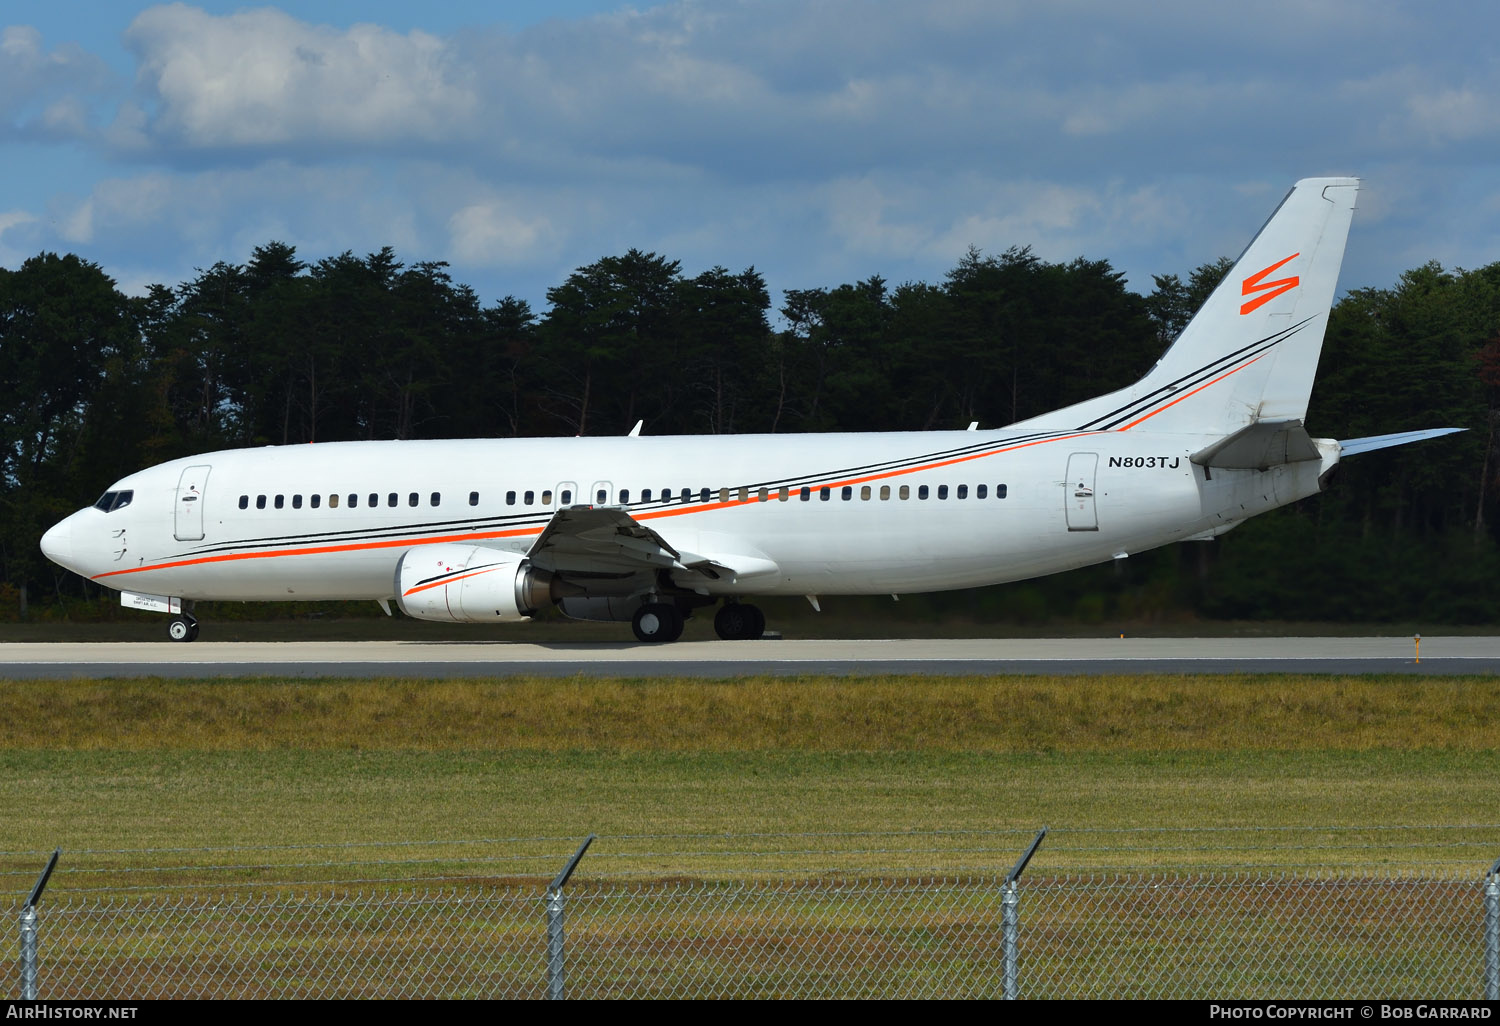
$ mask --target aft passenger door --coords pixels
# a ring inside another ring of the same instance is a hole
[[[1068,531],[1098,531],[1094,491],[1098,457],[1097,453],[1074,453],[1069,456],[1065,486],[1065,506]]]
[[[203,508],[210,465],[187,467],[180,476],[175,502],[174,537],[180,541],[192,541],[201,540],[205,537]]]

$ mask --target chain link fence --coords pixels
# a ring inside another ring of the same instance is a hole
[[[1051,875],[1035,868],[1011,885],[1005,875],[826,875],[818,878],[650,879],[626,876],[488,880],[435,889],[412,886],[380,890],[321,887],[304,892],[155,895],[96,891],[61,894],[12,909],[11,922],[33,916],[32,994],[42,999],[449,997],[535,998],[1132,997],[1169,998],[1500,998],[1500,866],[1379,870],[1091,872]]]

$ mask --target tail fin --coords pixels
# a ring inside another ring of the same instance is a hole
[[[1131,387],[1023,422],[1027,427],[1072,430],[1141,430],[1226,436],[1260,421],[1303,421],[1342,260],[1358,187],[1357,178],[1324,178],[1299,180],[1245,250],[1233,268],[1150,372]]]

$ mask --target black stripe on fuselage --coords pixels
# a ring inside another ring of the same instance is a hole
[[[196,547],[185,552],[183,556],[200,556],[273,546],[330,544],[467,531],[517,530],[533,526],[542,527],[552,519],[556,509],[544,509],[515,514],[454,520],[259,537]],[[988,449],[1001,448],[1071,433],[1059,431],[1044,431],[987,440],[936,452],[812,474],[737,485],[726,489],[732,493],[740,490],[779,489],[784,486],[818,487],[817,482],[892,472],[932,462],[941,462],[981,453]],[[679,498],[624,504],[628,513],[643,513],[703,504],[699,496],[701,489],[693,489],[693,496],[685,503]]]
[[[1152,405],[1170,399],[1179,393],[1188,391],[1226,369],[1235,362],[1259,355],[1292,337],[1313,320],[1314,316],[1223,356],[1162,386],[1144,396],[1135,399],[1121,407],[1085,423],[1077,430],[1108,430],[1145,412]]]

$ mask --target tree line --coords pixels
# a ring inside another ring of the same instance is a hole
[[[939,282],[891,284],[878,276],[834,287],[786,290],[776,311],[761,273],[716,267],[691,276],[667,256],[633,250],[580,267],[546,293],[546,310],[509,296],[487,307],[440,262],[402,263],[391,248],[304,262],[290,245],[270,241],[241,264],[218,263],[181,284],[126,297],[99,267],[73,254],[41,253],[0,277],[0,618],[20,614],[28,600],[58,604],[91,592],[39,554],[40,533],[126,472],[176,457],[239,446],[359,439],[622,434],[642,419],[649,434],[901,430],[1000,426],[1129,384],[1153,363],[1231,266],[1227,258],[1179,275],[1157,275],[1150,295],[1135,294],[1106,260],[1048,263],[1023,247],[990,256],[971,249]],[[1211,545],[1189,545],[1129,561],[1133,565],[1000,590],[983,602],[995,614],[1021,617],[1131,615],[1479,621],[1499,615],[1495,443],[1500,392],[1500,262],[1474,271],[1418,266],[1388,288],[1354,290],[1334,307],[1307,424],[1314,435],[1345,438],[1433,426],[1469,427],[1467,434],[1348,461],[1338,486],[1312,501],[1253,521]]]

